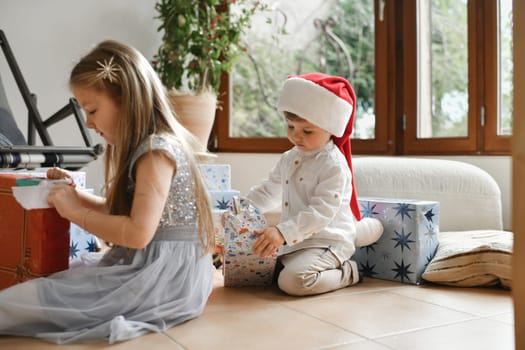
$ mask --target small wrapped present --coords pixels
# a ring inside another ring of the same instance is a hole
[[[98,252],[102,250],[103,245],[99,239],[94,235],[71,222],[70,227],[70,241],[69,260],[70,264],[75,261],[79,259],[83,254],[91,252]],[[83,191],[93,194],[95,190],[91,189],[81,189]]]
[[[222,267],[224,260],[224,236],[223,215],[228,211],[226,210],[216,209],[212,209],[212,213],[214,226],[215,248],[213,254],[213,263],[216,268]]]
[[[205,184],[206,188],[210,191],[227,191],[231,189],[231,168],[229,164],[199,164],[199,168]]]
[[[17,202],[12,193],[12,188],[17,186],[17,180],[30,179],[29,175],[0,172],[0,235],[2,242],[0,246],[0,290],[26,280],[51,274],[68,268],[69,234],[69,221],[62,218],[54,208],[26,210]]]
[[[45,172],[39,173],[33,172],[26,176],[17,173],[15,176],[23,176],[16,179],[16,186],[12,187],[12,192],[18,203],[26,210],[33,210],[50,208],[47,199],[49,192],[54,185],[62,183],[71,183],[70,179],[53,180],[45,179]],[[97,252],[101,250],[101,244],[97,237],[79,227],[73,223],[70,223],[69,232],[69,263],[79,259],[82,254],[89,252]],[[72,172],[73,180],[80,190],[92,193],[93,189],[85,189],[85,173],[81,172]]]
[[[212,210],[227,210],[231,205],[231,201],[234,196],[239,196],[240,192],[237,190],[210,190],[209,193],[211,198]]]
[[[358,248],[353,257],[364,276],[413,284],[419,284],[424,270],[435,254],[438,244],[440,206],[438,202],[434,201],[376,198],[359,198],[362,217],[373,217],[378,219],[382,222],[384,229],[382,236],[375,244]]]
[[[262,258],[253,254],[252,249],[254,242],[258,239],[253,230],[261,230],[267,227],[267,224],[263,214],[250,202],[246,199],[241,199],[238,197],[233,197],[230,209],[225,215],[224,238],[224,262],[223,266],[224,282],[224,286],[229,287],[254,286],[264,286],[272,284],[276,260],[276,255]]]
[[[17,170],[15,171],[2,171],[2,174],[10,174],[23,175],[35,178],[46,178],[47,172],[38,170]],[[77,189],[82,189],[86,188],[86,172],[82,171],[68,171],[71,176],[74,183]]]
[[[86,253],[91,252],[99,252],[101,249],[101,244],[97,237],[90,233],[73,223],[71,223],[69,232],[70,234],[70,238],[69,261],[70,263],[80,258],[80,256]]]

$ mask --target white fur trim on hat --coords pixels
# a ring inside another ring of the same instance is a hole
[[[349,102],[323,87],[309,80],[297,77],[293,77],[286,80],[283,86],[277,109],[281,112],[285,111],[290,112],[329,132],[336,137],[341,137],[346,128],[352,112],[353,107]]]

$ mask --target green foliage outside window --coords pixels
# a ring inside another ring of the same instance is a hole
[[[374,2],[370,0],[340,0],[331,2],[329,16],[333,18],[335,24],[331,30],[346,46],[351,58],[351,72],[345,68],[348,64],[327,38],[320,35],[307,45],[293,49],[286,45],[294,35],[301,35],[289,31],[287,24],[288,18],[293,15],[274,11],[273,31],[267,31],[262,35],[251,32],[245,38],[248,49],[248,55],[242,57],[236,65],[232,74],[233,84],[233,117],[231,121],[231,132],[233,137],[284,137],[286,131],[284,123],[276,108],[281,86],[288,75],[318,71],[323,73],[343,76],[349,80],[356,91],[358,103],[356,120],[366,113],[373,115],[374,99]],[[373,129],[367,131],[369,137],[373,137]],[[311,20],[303,25],[315,26]],[[328,16],[319,19],[326,22]],[[324,6],[323,1],[319,1],[320,6]]]

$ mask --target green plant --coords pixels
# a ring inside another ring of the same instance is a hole
[[[158,32],[162,32],[162,43],[155,57],[154,66],[165,86],[170,90],[197,92],[208,91],[218,93],[220,86],[222,73],[231,71],[233,64],[241,53],[246,50],[240,39],[245,30],[250,27],[252,17],[258,10],[262,10],[265,6],[260,1],[244,0],[160,0],[154,6],[162,23],[158,28]]]

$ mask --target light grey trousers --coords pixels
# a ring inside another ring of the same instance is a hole
[[[350,286],[359,282],[359,275],[357,265],[353,260],[347,260],[341,264],[337,258],[329,248],[305,248],[279,257],[279,261],[283,265],[283,269],[279,273],[277,282],[280,289],[286,293],[291,295],[300,296],[311,295],[324,293]]]

